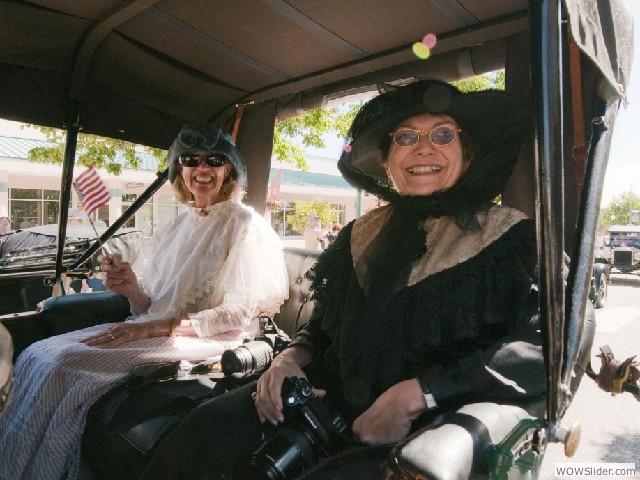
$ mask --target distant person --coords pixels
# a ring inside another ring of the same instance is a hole
[[[321,221],[319,216],[313,212],[312,212],[307,215],[307,226],[304,232],[305,249],[317,249],[315,250],[323,249],[324,245],[324,240],[326,236],[326,231],[321,230]]]
[[[340,223],[336,223],[331,226],[330,232],[327,234],[328,245],[331,245],[336,239],[339,233],[342,229],[343,228],[341,224]]]
[[[0,235],[8,234],[13,232],[12,228],[11,227],[11,223],[9,217],[5,216],[1,216],[3,217],[0,217]]]
[[[24,218],[21,221],[20,225],[20,229],[27,229],[32,227],[32,225],[30,221],[28,219]]]

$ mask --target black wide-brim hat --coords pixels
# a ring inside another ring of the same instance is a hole
[[[399,87],[390,87],[383,93],[367,102],[355,117],[337,166],[350,185],[391,201],[397,196],[383,167],[383,163],[391,140],[389,134],[401,122],[411,117],[427,113],[449,115],[472,138],[477,148],[469,167],[451,189],[459,201],[475,203],[489,201],[501,192],[516,162],[524,134],[528,126],[527,111],[513,97],[501,90],[488,90],[464,93],[451,85],[437,80],[423,80]],[[438,197],[441,193],[434,193],[432,197]]]
[[[209,153],[220,153],[226,155],[234,168],[234,178],[241,188],[245,187],[247,180],[247,171],[245,162],[242,156],[235,146],[235,142],[231,136],[213,124],[206,124],[201,126],[185,124],[171,146],[168,153],[169,180],[172,184],[179,172],[178,167],[178,159],[180,155],[197,151]]]

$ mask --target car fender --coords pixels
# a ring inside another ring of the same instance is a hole
[[[601,277],[603,272],[608,280],[609,276],[609,265],[604,263],[595,263],[593,266],[593,273],[596,290],[599,286]]]

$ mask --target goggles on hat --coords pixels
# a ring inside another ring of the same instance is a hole
[[[433,146],[445,146],[450,144],[454,141],[461,129],[457,129],[449,126],[439,126],[435,128],[426,130],[414,129],[407,127],[402,127],[388,134],[392,137],[395,144],[401,147],[412,147],[418,144],[421,136],[426,135]]]
[[[178,163],[184,166],[194,168],[200,166],[203,160],[208,167],[220,167],[229,163],[229,159],[226,155],[219,153],[214,153],[212,154],[203,155],[189,154],[183,154],[178,157]]]

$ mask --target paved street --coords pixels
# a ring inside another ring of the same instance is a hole
[[[640,478],[640,404],[634,397],[627,393],[613,397],[598,389],[593,381],[585,375],[574,400],[563,420],[563,424],[567,427],[578,421],[582,427],[582,434],[579,448],[572,458],[565,458],[562,445],[556,444],[549,445],[543,465],[541,479],[559,480],[566,478],[598,478],[596,477],[554,477],[554,463],[635,463],[637,472],[635,477],[608,477],[612,478]],[[599,352],[598,347],[605,344],[609,345],[617,358],[622,360],[637,354],[640,360],[640,275],[625,275],[613,272],[607,304],[603,309],[596,310],[597,331],[592,352],[592,364],[596,372],[600,366],[600,359],[594,356]]]

